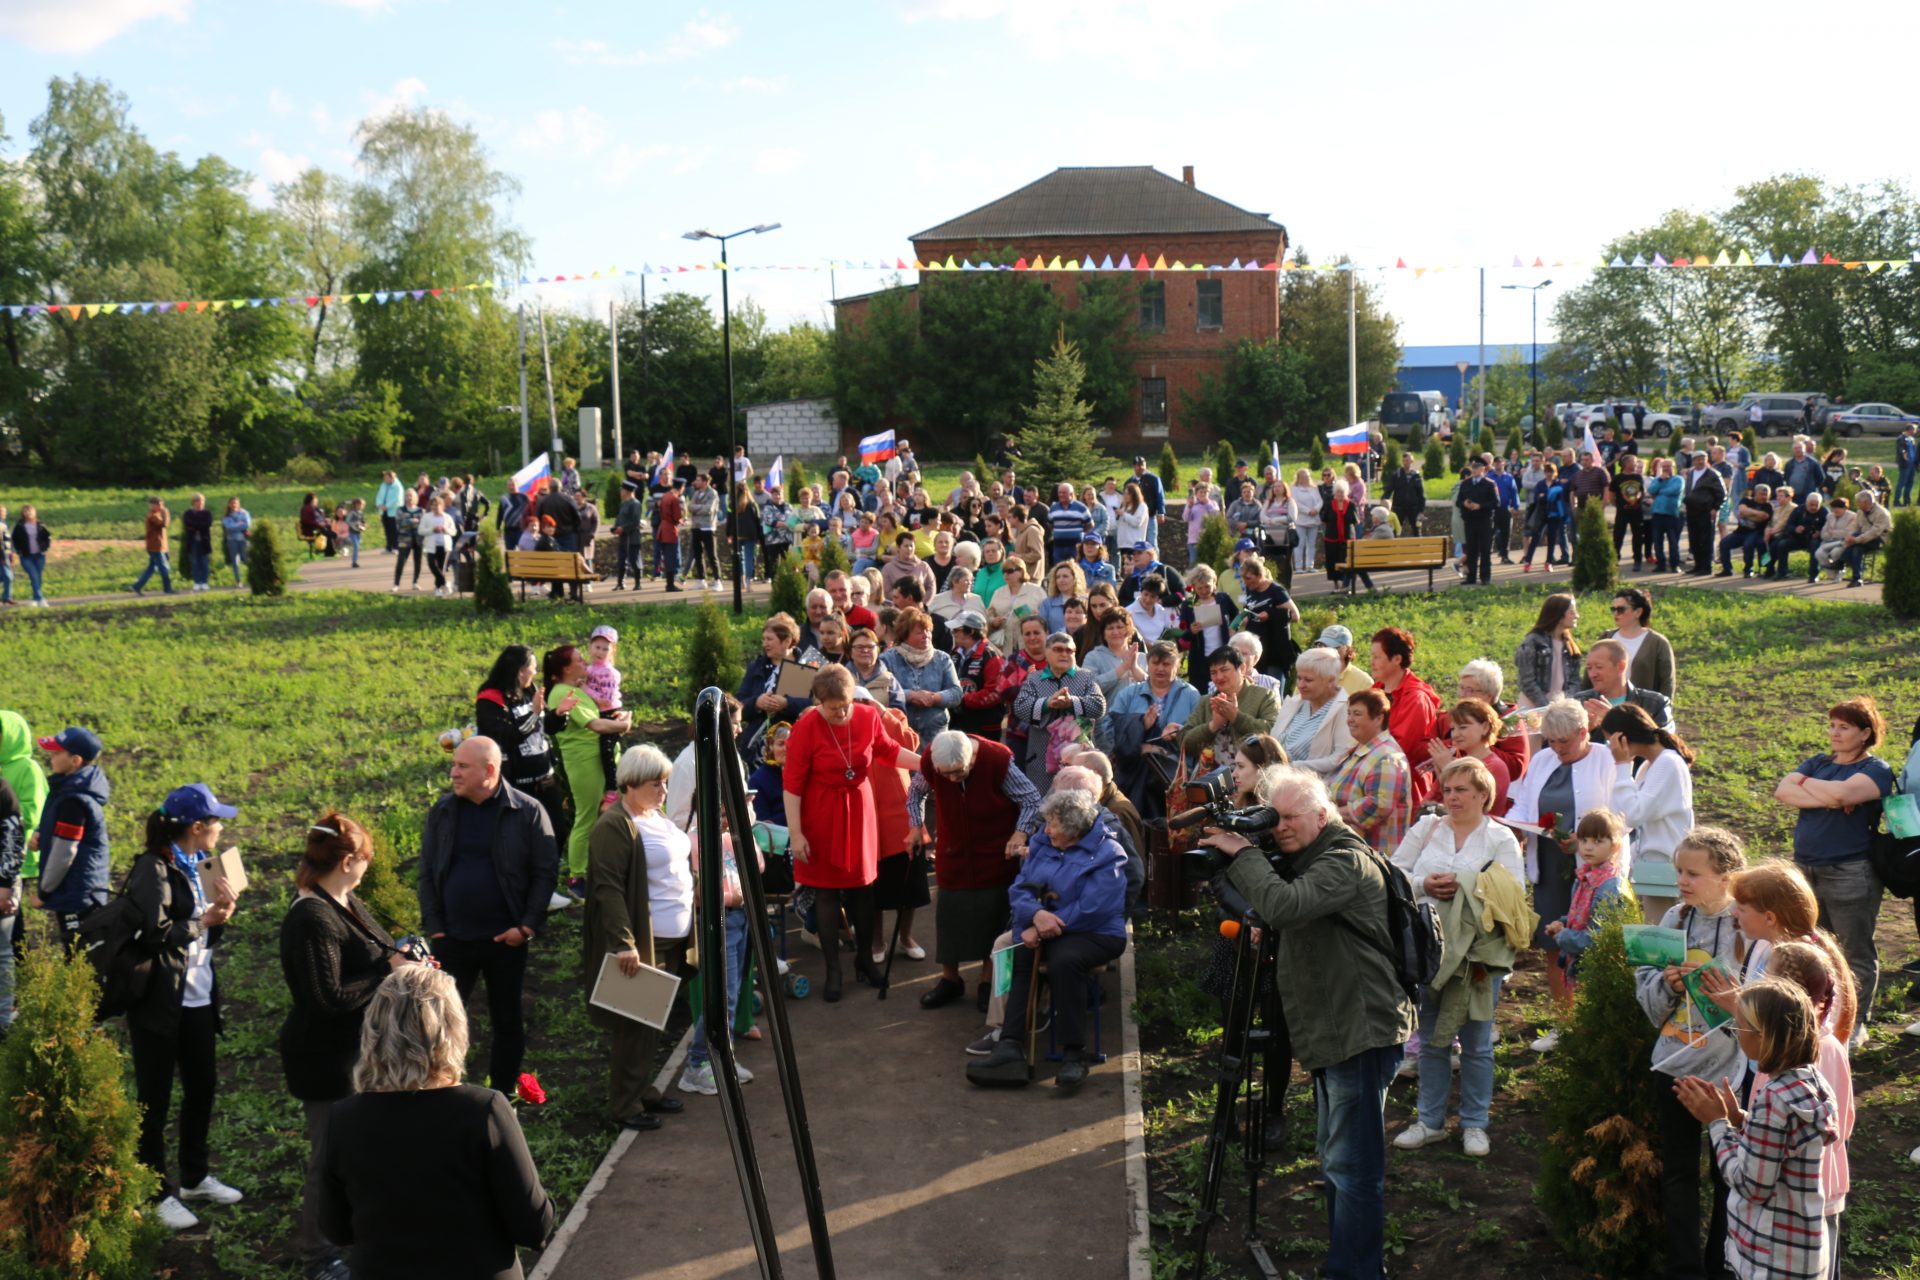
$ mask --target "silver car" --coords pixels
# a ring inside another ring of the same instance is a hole
[[[1910,424],[1920,423],[1920,418],[1887,403],[1871,402],[1834,408],[1827,418],[1827,422],[1839,436],[1856,438],[1868,433],[1898,435]]]

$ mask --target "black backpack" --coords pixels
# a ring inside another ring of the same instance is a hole
[[[145,997],[157,963],[153,951],[142,945],[144,930],[138,907],[127,895],[124,881],[120,892],[106,904],[87,914],[76,928],[101,990],[96,1018],[101,1020],[127,1013]]]
[[[1431,904],[1416,901],[1411,881],[1403,870],[1369,847],[1366,852],[1383,873],[1387,892],[1387,917],[1388,943],[1384,944],[1343,915],[1333,917],[1345,928],[1386,956],[1393,968],[1395,976],[1408,998],[1417,1000],[1419,990],[1432,982],[1442,963],[1445,946],[1444,934]]]

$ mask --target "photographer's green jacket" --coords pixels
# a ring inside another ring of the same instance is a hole
[[[1296,1058],[1309,1071],[1336,1065],[1365,1050],[1406,1043],[1415,1028],[1415,1007],[1404,993],[1383,948],[1388,946],[1387,889],[1381,865],[1358,834],[1334,819],[1311,844],[1297,853],[1276,855],[1288,864],[1292,878],[1284,880],[1258,852],[1248,849],[1236,857],[1227,877],[1278,935],[1276,981]],[[1338,922],[1341,915],[1379,944],[1368,943]]]

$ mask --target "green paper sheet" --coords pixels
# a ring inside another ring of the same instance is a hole
[[[1625,925],[1622,929],[1627,959],[1633,964],[1663,967],[1684,963],[1686,949],[1684,933],[1678,929],[1646,925]]]

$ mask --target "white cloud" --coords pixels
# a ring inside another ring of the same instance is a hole
[[[395,110],[412,106],[427,93],[427,84],[417,77],[406,77],[397,81],[386,91],[377,93],[369,91],[362,95],[368,105],[365,114],[369,119],[386,115]]]
[[[389,11],[392,7],[391,0],[325,0],[325,2],[339,7],[348,8],[370,13]]]
[[[738,28],[731,18],[725,15],[715,18],[703,12],[688,21],[656,48],[643,48],[624,51],[615,49],[603,40],[557,38],[551,46],[570,63],[611,67],[633,67],[681,61],[730,45],[738,36]]]
[[[516,145],[529,150],[549,151],[564,148],[583,156],[592,156],[601,150],[609,137],[606,119],[588,106],[575,106],[569,110],[549,109],[536,111],[528,124],[517,131],[514,138]]]
[[[1235,36],[1230,19],[1251,12],[1248,0],[1186,0],[1175,6],[1148,0],[920,0],[899,10],[905,22],[1001,22],[1013,44],[1029,56],[1050,63],[1064,59],[1105,58],[1121,63],[1141,78],[1156,79],[1169,70],[1201,66],[1211,69],[1244,64],[1255,58],[1258,42]]]
[[[764,148],[758,155],[755,164],[756,172],[766,175],[782,175],[798,171],[805,154],[796,147]]]
[[[729,94],[742,93],[773,95],[784,93],[788,84],[787,76],[766,77],[744,76],[721,83],[722,91]]]
[[[270,110],[273,114],[283,116],[291,113],[295,108],[293,100],[283,91],[277,87],[270,90],[268,97],[268,105]]]
[[[268,145],[259,154],[257,165],[258,173],[271,184],[279,184],[292,181],[312,166],[311,160],[303,154],[290,155]]]
[[[178,24],[187,20],[193,0],[7,0],[0,8],[0,39],[12,39],[39,53],[83,53],[99,47],[141,22],[162,16]]]

